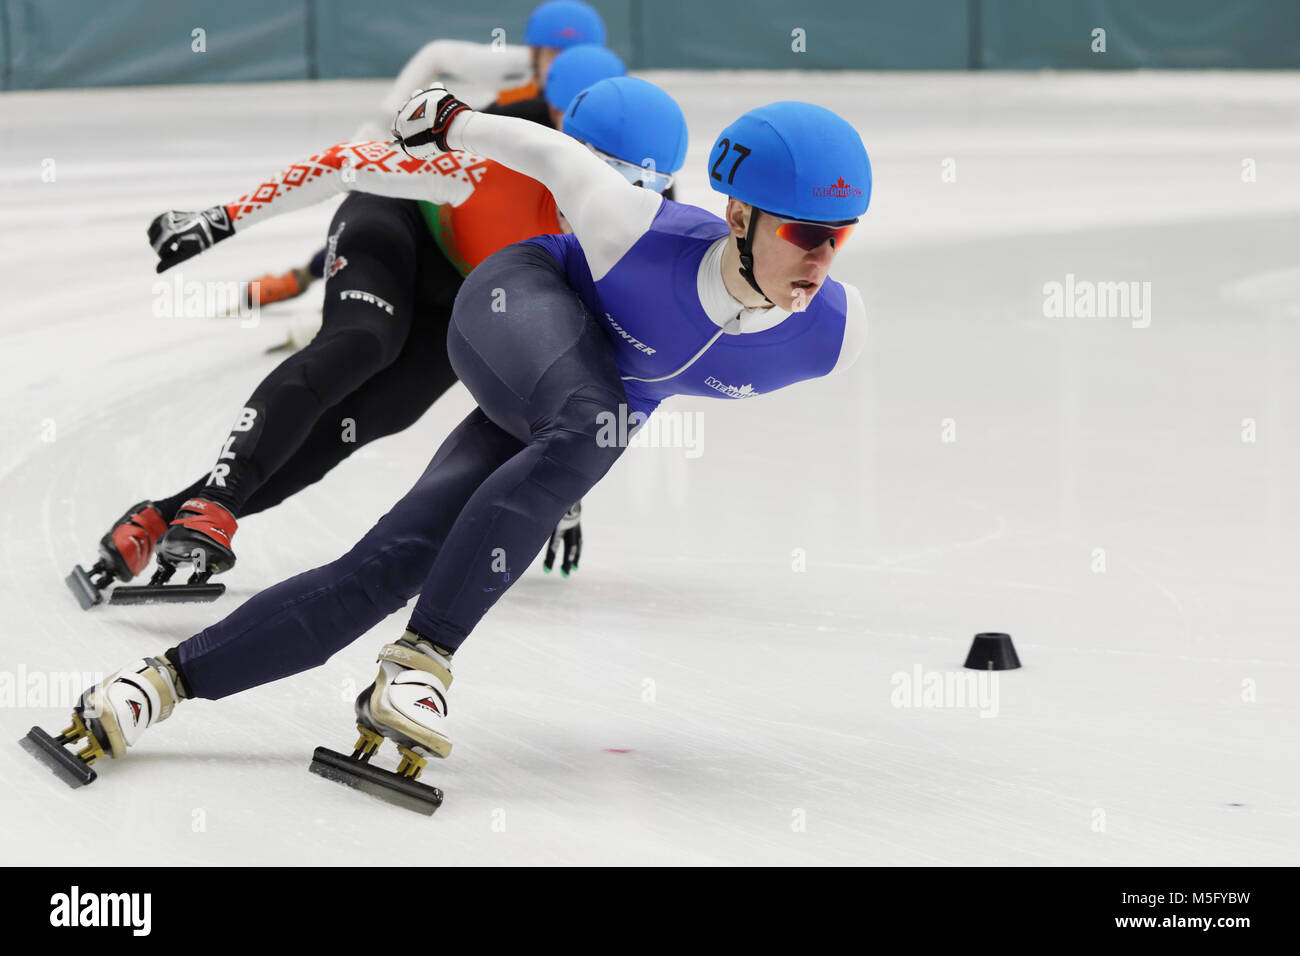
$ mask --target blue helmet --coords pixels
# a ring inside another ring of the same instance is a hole
[[[528,19],[525,32],[525,44],[529,46],[565,48],[581,43],[604,44],[606,39],[605,25],[598,12],[588,4],[579,0],[549,0],[537,7]]]
[[[867,152],[855,128],[834,112],[809,103],[785,101],[750,110],[722,131],[708,156],[708,176],[713,189],[757,208],[787,218],[818,222],[844,222],[858,219],[868,208],[871,190],[871,170]]]
[[[563,51],[552,61],[546,76],[545,98],[549,105],[558,110],[564,110],[578,93],[602,79],[626,75],[626,68],[622,60],[612,51],[598,44],[578,44]]]
[[[682,111],[674,99],[658,86],[641,79],[623,76],[603,79],[578,93],[569,104],[562,121],[563,132],[610,156],[646,170],[652,170],[669,177],[683,166],[687,149],[688,131]]]

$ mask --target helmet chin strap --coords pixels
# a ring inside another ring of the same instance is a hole
[[[741,266],[740,273],[750,286],[767,300],[770,305],[776,305],[757,283],[753,270],[753,255],[752,248],[759,211],[756,207],[751,206],[751,213],[750,220],[745,236],[736,238]]]

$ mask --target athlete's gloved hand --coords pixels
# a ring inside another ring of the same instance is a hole
[[[562,552],[561,575],[567,577],[572,569],[577,571],[582,542],[582,536],[579,522],[581,513],[581,501],[573,505],[563,517],[555,529],[547,546],[543,566],[545,572],[549,573],[553,566],[556,554]]]
[[[156,269],[159,273],[191,257],[234,234],[235,230],[225,207],[219,205],[200,212],[168,211],[155,218],[148,227],[148,240],[160,259]]]
[[[393,135],[406,153],[416,159],[429,160],[450,150],[445,140],[453,118],[470,108],[446,90],[442,84],[435,84],[427,89],[417,91],[398,111],[393,128]]]

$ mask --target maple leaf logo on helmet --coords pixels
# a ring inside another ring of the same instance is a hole
[[[836,182],[826,187],[813,187],[813,194],[817,197],[827,197],[846,198],[852,196],[858,196],[862,195],[862,190],[847,183],[841,175]]]

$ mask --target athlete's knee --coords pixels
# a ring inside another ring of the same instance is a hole
[[[340,561],[349,568],[349,575],[355,582],[354,594],[377,613],[384,615],[390,614],[402,607],[419,592],[431,569],[438,552],[437,542],[413,534],[392,538],[371,532]]]
[[[586,385],[570,394],[551,417],[540,424],[534,438],[542,445],[547,458],[582,476],[593,483],[605,475],[625,449],[624,438],[628,430],[619,428],[620,416],[627,416],[626,396],[619,392],[597,385]]]
[[[395,336],[363,324],[323,330],[310,345],[296,356],[298,377],[304,386],[311,389],[319,398],[335,403],[346,396],[394,361],[400,352],[401,340]]]

